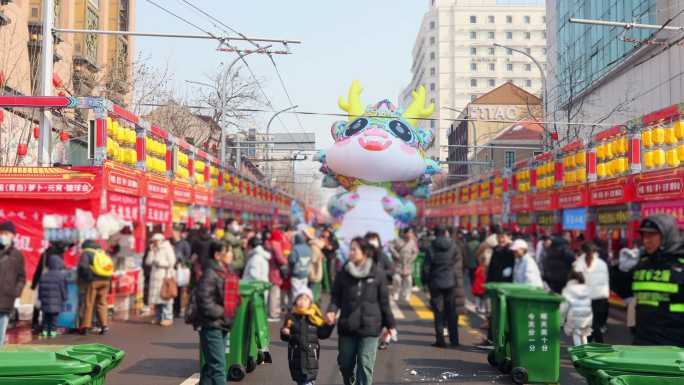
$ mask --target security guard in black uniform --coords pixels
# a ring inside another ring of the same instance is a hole
[[[673,216],[662,214],[656,214],[642,220],[639,230],[642,238],[643,246],[640,260],[632,273],[632,281],[631,288],[637,302],[636,309],[636,327],[634,345],[671,345],[684,347],[684,239],[680,235],[677,223]]]

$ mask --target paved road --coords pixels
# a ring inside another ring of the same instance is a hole
[[[375,383],[379,385],[400,384],[441,384],[445,383],[482,385],[499,384],[512,384],[508,376],[502,375],[486,363],[486,351],[474,347],[483,339],[480,330],[475,327],[482,321],[472,314],[467,323],[474,326],[461,327],[460,332],[462,346],[456,349],[437,349],[430,346],[434,339],[430,312],[424,307],[425,299],[420,293],[410,304],[395,306],[395,313],[398,317],[399,340],[386,351],[378,352],[375,377]],[[180,322],[169,328],[161,328],[142,321],[129,321],[114,324],[111,333],[105,336],[84,336],[68,335],[50,341],[50,343],[67,344],[101,342],[124,349],[127,354],[125,361],[108,376],[107,385],[194,385],[198,380],[191,378],[198,370],[198,358],[197,335],[191,328]],[[287,345],[274,338],[272,350],[274,363],[261,365],[241,383],[247,384],[291,384],[286,358]],[[336,351],[337,337],[322,342],[321,367],[317,384],[342,384],[336,364]],[[576,373],[565,356],[561,362],[561,385],[585,384],[584,380]],[[608,338],[613,342],[627,342],[626,332],[617,319],[611,319],[611,327]],[[272,335],[277,338],[279,325],[271,324]]]

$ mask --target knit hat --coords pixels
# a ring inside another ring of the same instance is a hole
[[[524,240],[520,239],[516,239],[510,248],[512,251],[521,250],[525,250],[525,252],[528,248],[528,246],[527,244]]]
[[[16,234],[16,228],[13,222],[11,221],[7,221],[0,223],[0,231],[5,231],[9,232],[13,234]]]
[[[293,298],[293,302],[296,302],[297,298],[298,298],[303,295],[304,295],[308,296],[311,301],[313,302],[313,293],[311,289],[305,286],[303,287],[299,287],[294,293]]]
[[[161,233],[156,233],[151,237],[151,241],[164,241],[165,238],[164,237]]]

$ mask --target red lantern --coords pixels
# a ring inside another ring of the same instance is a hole
[[[23,143],[19,143],[17,147],[17,156],[22,157],[26,156],[28,148],[27,149],[27,144]]]
[[[34,139],[38,139],[40,135],[40,128],[36,126],[36,127],[33,128],[33,135]]]
[[[65,131],[61,131],[59,137],[62,142],[68,141],[70,137],[69,133]]]
[[[59,95],[57,96],[64,97],[66,96],[65,92],[61,91],[57,94]]]
[[[57,73],[53,73],[52,82],[54,87],[58,88],[63,86],[63,82],[61,78]]]

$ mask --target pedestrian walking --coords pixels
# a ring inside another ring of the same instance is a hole
[[[14,223],[10,221],[0,222],[0,346],[4,346],[5,334],[8,326],[10,313],[14,310],[15,299],[21,296],[26,280],[24,264],[24,258],[20,251],[14,245],[14,240],[16,236],[16,229]]]
[[[38,263],[34,272],[30,287],[33,292],[37,294],[38,292],[38,286],[43,274],[48,268],[48,260],[51,255],[58,255],[63,260],[65,251],[70,246],[61,241],[51,241],[46,249],[42,252]],[[43,327],[40,321],[42,311],[40,305],[40,301],[35,301],[34,304],[31,327],[34,334],[41,334]]]
[[[590,289],[585,283],[584,276],[582,273],[572,270],[568,277],[568,283],[562,291],[562,295],[564,299],[560,307],[561,318],[564,331],[567,335],[572,337],[574,346],[587,344],[588,340],[588,336],[592,333],[592,310],[590,294]]]
[[[106,334],[109,330],[108,307],[107,297],[109,293],[111,278],[113,274],[113,263],[111,259],[102,248],[95,240],[85,240],[81,247],[82,250],[77,269],[78,281],[79,287],[83,301],[78,301],[82,304],[80,331],[82,335],[89,331],[96,331],[93,328],[93,321],[94,311],[96,311],[101,328],[99,334]]]
[[[233,253],[233,270],[236,274],[241,275],[245,267],[246,261],[243,246],[243,241],[241,235],[241,228],[238,221],[234,218],[228,219],[225,231],[224,238]]]
[[[375,248],[375,259],[374,261],[381,270],[385,272],[385,278],[387,282],[388,286],[392,283],[395,267],[391,257],[385,252],[383,243],[378,233],[374,232],[367,232],[364,238]]]
[[[433,346],[441,348],[446,347],[444,336],[444,328],[446,323],[451,346],[459,346],[458,323],[458,313],[456,307],[456,290],[463,287],[462,262],[462,257],[458,257],[458,249],[455,243],[449,236],[447,232],[443,227],[439,226],[435,230],[436,237],[427,250],[423,273],[429,288],[430,296],[430,303],[434,316],[434,324],[436,341]],[[457,267],[457,261],[460,258],[461,262]],[[460,277],[460,284],[457,282]]]
[[[592,333],[589,337],[590,342],[604,343],[603,331],[607,324],[609,308],[609,304],[608,300],[610,295],[609,274],[608,266],[605,261],[601,259],[595,245],[590,242],[584,242],[581,247],[582,253],[573,265],[573,270],[582,273],[589,291],[593,316],[592,329]]]
[[[294,244],[288,258],[291,274],[291,290],[293,294],[305,287],[308,287],[308,278],[311,266],[312,255],[310,246],[306,242],[305,236],[302,233],[298,232],[293,237]]]
[[[351,242],[348,260],[336,276],[331,293],[331,301],[326,314],[326,321],[331,325],[337,320],[339,338],[337,360],[345,385],[372,385],[373,375],[378,344],[383,327],[396,333],[394,317],[390,307],[389,293],[384,273],[373,260],[375,249],[364,238],[356,237]],[[335,319],[339,310],[339,320]]]
[[[42,274],[39,284],[38,291],[38,297],[40,301],[43,315],[42,331],[41,334],[44,337],[54,337],[57,335],[56,324],[57,319],[62,310],[64,304],[67,300],[68,295],[67,290],[67,279],[66,274],[63,270],[64,264],[62,257],[56,254],[48,256],[47,266],[48,270]]]
[[[174,298],[168,298],[163,286],[169,284],[167,280],[173,279],[175,284],[176,273],[174,267],[176,264],[176,258],[174,250],[169,241],[166,240],[162,234],[159,233],[152,235],[150,248],[145,264],[151,267],[150,277],[149,298],[149,303],[154,306],[154,318],[153,323],[163,326],[171,326],[173,323],[173,304]]]
[[[244,270],[243,276],[242,278],[247,281],[269,282],[269,262],[272,256],[263,247],[261,239],[254,236],[248,240],[248,255]]]
[[[314,385],[318,373],[320,354],[320,340],[329,338],[335,326],[327,324],[320,309],[314,302],[312,290],[308,288],[302,288],[294,294],[294,301],[292,309],[281,329],[281,340],[288,343],[288,363],[292,379],[299,385]]]
[[[334,280],[335,276],[338,270],[338,256],[339,244],[333,232],[329,228],[325,228],[321,233],[321,239],[324,245],[322,250],[325,256],[327,264],[328,272],[328,280],[331,287]]]
[[[560,294],[567,283],[567,277],[572,269],[572,265],[575,260],[575,254],[571,249],[569,243],[563,237],[552,237],[550,245],[543,260],[543,264],[542,277],[552,291]]]
[[[312,290],[314,302],[318,304],[320,300],[324,271],[324,259],[325,257],[322,251],[324,245],[322,241],[315,236],[315,231],[313,227],[310,227],[305,230],[305,234],[308,240],[308,244],[311,251],[311,263],[308,278],[308,287]]]
[[[510,233],[502,229],[498,229],[499,232],[496,234],[497,242],[497,246],[493,249],[487,272],[487,282],[513,282],[513,270],[515,263],[515,258],[513,252],[510,247],[511,243]]]
[[[522,239],[516,239],[511,246],[511,250],[513,251],[515,258],[515,262],[513,274],[513,282],[516,283],[525,284],[540,288],[543,288],[543,284],[540,271],[534,259],[528,250],[529,248],[527,242]]]
[[[466,246],[466,253],[464,256],[464,267],[466,275],[469,278],[471,285],[476,277],[474,275],[476,270],[479,266],[477,255],[477,251],[481,242],[478,230],[473,230],[467,239]]]
[[[226,337],[231,328],[240,301],[239,290],[239,284],[240,278],[231,269],[233,258],[232,250],[223,242],[212,241],[210,245],[209,252],[213,258],[207,265],[199,281],[191,303],[195,300],[196,306],[196,314],[189,314],[195,331],[199,329],[200,349],[205,362],[200,369],[200,385],[225,385],[227,376],[226,369]]]
[[[278,229],[274,229],[270,234],[268,240],[271,256],[269,263],[269,280],[271,284],[268,295],[269,319],[272,322],[279,322],[283,303],[282,298],[282,287],[284,282],[284,278],[288,273],[288,261],[283,252],[283,233]]]
[[[670,345],[684,347],[684,278],[684,241],[680,234],[676,220],[673,216],[664,214],[656,214],[642,220],[639,230],[642,238],[643,248],[640,259],[633,272],[631,287],[637,301],[636,308],[636,319],[634,345]]]
[[[478,266],[475,270],[474,276],[471,287],[471,291],[475,299],[476,311],[481,314],[488,314],[488,303],[486,297],[486,290],[484,286],[486,279],[486,268],[483,261]]]
[[[407,228],[402,231],[401,237],[390,242],[389,249],[394,261],[395,271],[393,278],[393,300],[397,300],[409,301],[412,292],[413,284],[412,280],[413,266],[418,254],[418,247],[413,230],[411,228]]]
[[[189,300],[189,289],[191,273],[191,261],[192,249],[190,244],[183,233],[182,228],[174,227],[173,231],[173,235],[170,241],[174,249],[174,253],[176,258],[176,264],[178,291],[178,296],[174,299],[173,308],[174,317],[183,317]]]

